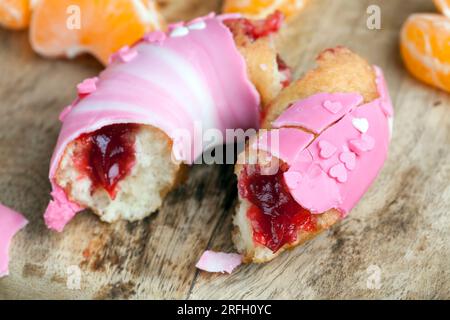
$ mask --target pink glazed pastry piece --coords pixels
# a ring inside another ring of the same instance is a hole
[[[203,130],[218,129],[223,133],[230,128],[258,128],[260,120],[259,106],[261,98],[248,77],[244,59],[239,52],[230,31],[222,22],[223,18],[211,15],[196,21],[194,27],[179,22],[168,35],[162,35],[160,31],[147,35],[132,48],[126,48],[117,53],[111,63],[95,82],[89,80],[81,86],[82,91],[89,93],[80,97],[62,116],[63,124],[51,162],[49,177],[53,186],[52,199],[45,214],[45,219],[49,228],[61,231],[66,223],[79,211],[83,209],[70,201],[56,183],[54,178],[64,151],[69,143],[85,133],[89,133],[108,125],[120,123],[134,123],[153,126],[162,130],[175,141],[180,135],[195,137],[195,125],[201,124]],[[183,155],[182,161],[189,164],[202,153],[202,149],[185,152],[188,148],[182,143],[174,143],[172,151],[175,155]],[[185,28],[176,32],[177,28]]]
[[[273,128],[277,128],[289,126],[297,126],[308,130],[314,133],[318,134],[335,122],[351,111],[364,100],[360,94],[354,93],[319,93],[302,100],[296,102],[291,106],[272,123]]]
[[[347,113],[343,118],[325,130],[305,149],[297,153],[297,157],[289,163],[290,167],[284,175],[285,181],[294,199],[304,208],[315,214],[319,214],[335,208],[344,216],[354,207],[375,179],[387,157],[389,141],[389,117],[385,110],[392,110],[384,79],[380,69],[377,69],[377,80],[380,97],[355,109],[351,100],[341,100],[335,97],[334,102],[340,102]],[[308,113],[309,109],[315,110],[315,104],[304,104],[303,113]],[[284,114],[279,118],[290,119]],[[314,117],[319,116],[317,113],[311,112]],[[301,100],[298,104],[302,104]]]
[[[0,204],[0,278],[9,274],[8,268],[9,258],[9,249],[11,241],[15,234],[27,224],[28,222],[22,215]]]
[[[238,254],[234,253],[226,253],[210,251],[208,250],[203,253],[200,259],[196,265],[197,268],[208,272],[218,272],[231,274],[234,269],[239,266],[242,262],[242,256]]]

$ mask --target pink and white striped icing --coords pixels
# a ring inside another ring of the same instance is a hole
[[[53,199],[46,210],[45,219],[48,227],[61,232],[65,225],[81,208],[68,200],[63,190],[55,183],[54,176],[66,146],[72,141],[84,133],[92,132],[104,126],[119,123],[135,123],[151,125],[160,129],[172,138],[182,129],[194,136],[194,123],[200,123],[203,129],[219,129],[224,133],[225,129],[240,128],[258,128],[260,119],[259,107],[260,97],[247,75],[245,61],[238,51],[231,33],[222,21],[227,17],[209,15],[204,18],[195,20],[189,23],[179,23],[171,26],[167,34],[159,31],[148,34],[132,48],[126,47],[111,57],[111,65],[97,78],[89,79],[78,86],[79,98],[61,114],[63,124],[50,166],[50,178],[53,189]],[[180,155],[186,147],[181,143],[174,143],[173,154]],[[187,163],[192,163],[202,150],[180,159]]]
[[[303,207],[313,213],[318,214],[325,212],[331,209],[337,209],[344,217],[352,209],[367,190],[378,174],[387,156],[390,134],[390,124],[393,114],[393,109],[381,68],[375,67],[376,81],[380,97],[371,102],[357,107],[363,100],[360,94],[354,93],[325,93],[317,94],[295,103],[273,122],[276,127],[290,125],[302,127],[320,135],[312,143],[305,147],[308,140],[307,134],[303,133],[298,141],[299,132],[292,128],[285,132],[279,147],[275,152],[274,156],[278,156],[290,166],[284,174],[285,181],[294,199]],[[270,151],[270,144],[264,139],[259,142],[258,147]]]
[[[0,204],[0,278],[8,275],[9,251],[10,244],[12,239],[17,232],[25,226],[28,222],[22,215]]]

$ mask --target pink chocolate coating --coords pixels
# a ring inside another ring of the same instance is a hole
[[[278,128],[286,126],[296,126],[304,128],[315,133],[319,133],[325,129],[325,128],[341,118],[352,110],[364,100],[361,95],[353,93],[319,93],[302,100],[298,101],[291,106],[272,123],[273,127]]]
[[[247,75],[245,62],[235,44],[232,34],[222,22],[223,18],[210,15],[203,19],[205,26],[189,24],[178,24],[176,28],[184,28],[182,32],[162,36],[161,31],[148,35],[133,47],[122,50],[113,56],[107,69],[101,73],[94,86],[89,82],[88,94],[80,96],[63,114],[63,126],[51,162],[49,175],[53,189],[51,201],[44,216],[48,227],[61,232],[65,225],[82,208],[68,200],[63,190],[57,186],[54,177],[65,149],[69,143],[84,133],[92,132],[104,126],[119,123],[135,123],[151,125],[160,129],[173,139],[182,131],[194,138],[195,124],[201,124],[203,130],[218,129],[224,133],[225,129],[242,128],[240,129],[258,128],[260,119],[259,107],[260,97]],[[186,144],[174,143],[173,154],[186,156],[182,160],[189,164],[201,154],[203,150],[195,150],[186,155]],[[79,87],[84,89],[86,82]]]
[[[202,254],[200,259],[196,265],[197,268],[208,272],[218,272],[231,274],[234,269],[239,266],[242,262],[242,258],[239,254],[233,253],[228,253],[216,252],[208,250]]]
[[[295,140],[294,133],[286,132],[287,136],[280,140],[280,149],[287,149],[292,148],[291,152],[284,151],[281,155],[281,159],[288,163],[289,169],[284,175],[285,181],[294,199],[303,207],[313,213],[319,214],[335,208],[344,216],[354,207],[375,179],[386,160],[390,138],[389,119],[393,114],[393,109],[384,78],[380,68],[375,67],[379,97],[369,103],[356,107],[363,100],[359,94],[318,94],[296,103],[282,114],[275,122],[278,126],[285,125],[297,125],[321,134],[306,149],[303,141],[295,145]],[[368,128],[357,128],[353,119],[367,119]],[[342,108],[324,104],[325,99],[341,104]],[[294,160],[285,154],[297,154]],[[343,118],[327,128],[334,120],[339,120],[338,115]],[[346,111],[341,114],[342,109]]]
[[[22,215],[0,204],[0,278],[9,274],[8,268],[9,258],[9,249],[11,241],[15,234],[27,224],[28,222]]]

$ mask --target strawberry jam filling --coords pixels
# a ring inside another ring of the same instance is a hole
[[[247,217],[251,222],[253,234],[253,240],[258,243],[265,246],[274,252],[278,251],[283,245],[294,243],[297,239],[297,235],[299,230],[310,231],[316,230],[316,219],[311,213],[300,206],[292,197],[284,181],[283,174],[288,168],[283,163],[280,167],[277,173],[273,175],[262,175],[258,166],[254,167],[245,166],[240,176],[238,188],[241,196],[250,202],[251,206],[247,212]]]
[[[253,20],[253,21],[243,18],[241,19],[245,32],[248,36],[254,40],[270,35],[272,33],[278,32],[282,25],[284,19],[284,15],[280,11],[276,11],[265,19],[261,20]]]
[[[102,188],[107,191],[111,198],[114,199],[117,192],[117,184],[128,175],[135,162],[135,152],[134,147],[135,137],[135,133],[138,127],[138,124],[114,124],[102,128],[94,132],[81,135],[78,139],[82,146],[80,155],[75,156],[77,168],[91,179],[92,185],[92,192],[98,188]]]
[[[282,76],[282,77],[281,83],[284,89],[286,87],[291,83],[292,79],[292,74],[291,70],[281,57],[278,54],[277,56],[277,61],[278,69]]]

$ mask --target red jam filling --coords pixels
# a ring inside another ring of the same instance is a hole
[[[107,191],[113,200],[117,194],[117,183],[127,176],[135,162],[135,152],[134,147],[135,137],[135,133],[138,127],[138,124],[114,124],[102,128],[94,132],[81,135],[78,140],[83,147],[80,155],[76,155],[78,169],[88,175],[92,182],[92,191],[98,188],[102,188]]]
[[[266,19],[262,20],[251,21],[247,19],[243,19],[242,18],[246,34],[254,40],[256,40],[259,38],[267,36],[272,33],[278,32],[282,25],[284,19],[284,15],[279,11],[277,11],[267,17]]]
[[[252,204],[247,213],[247,216],[251,223],[253,231],[253,240],[258,243],[263,245],[275,252],[279,250],[283,245],[292,243],[297,240],[297,234],[299,230],[310,231],[314,231],[316,227],[316,219],[310,212],[300,206],[292,197],[284,181],[283,174],[288,168],[283,163],[280,167],[277,173],[273,175],[262,175],[259,167],[245,167],[241,174],[239,182],[239,191],[242,197],[246,198]]]
[[[288,86],[291,83],[292,79],[292,74],[291,70],[281,57],[278,54],[277,57],[277,63],[279,72],[283,75],[283,79],[281,83],[283,87],[284,88]]]

